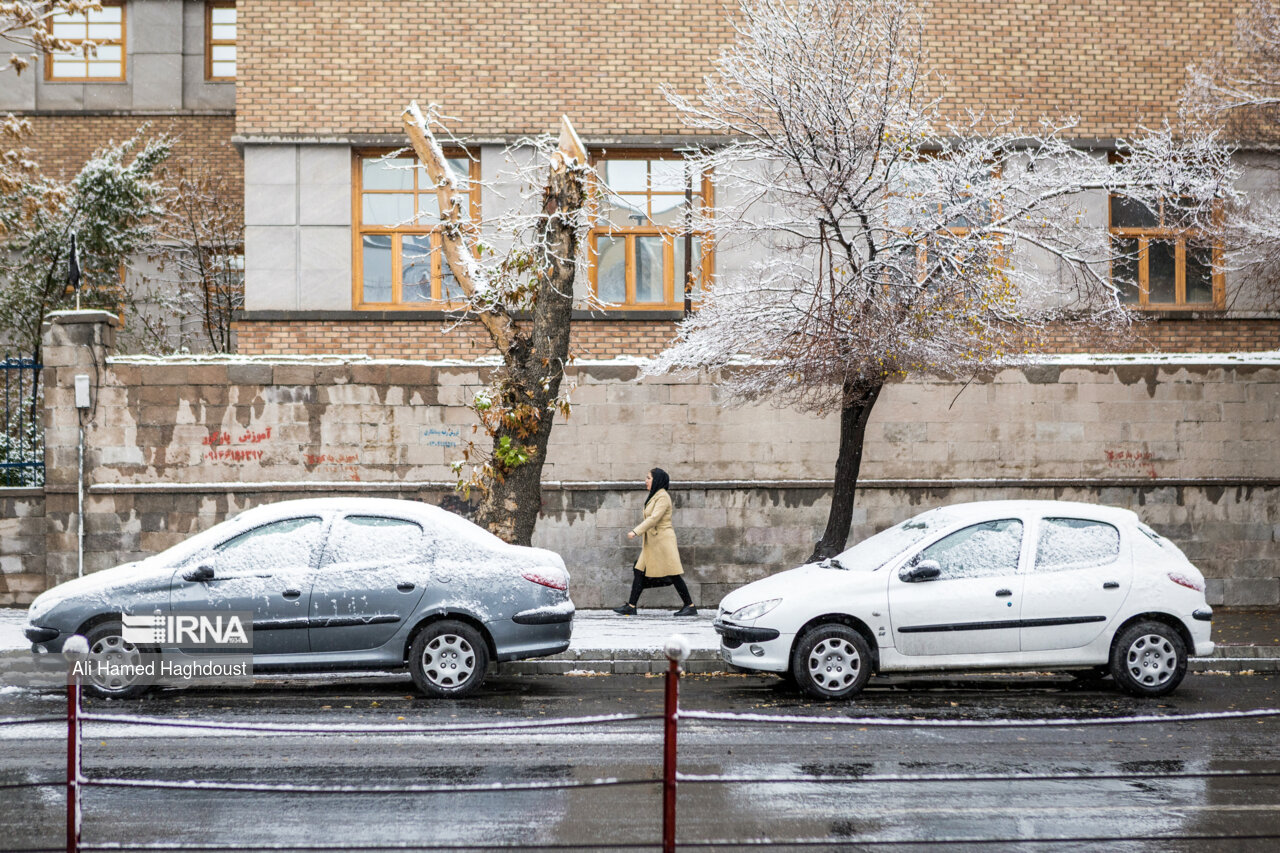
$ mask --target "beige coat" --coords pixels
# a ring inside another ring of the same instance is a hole
[[[672,500],[665,489],[660,489],[644,506],[644,520],[632,532],[641,538],[642,550],[635,567],[649,577],[664,577],[683,573],[677,546],[677,541],[671,521],[672,511]]]

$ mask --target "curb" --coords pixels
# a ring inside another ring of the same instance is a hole
[[[585,649],[576,650],[551,657],[502,663],[499,670],[502,674],[557,675],[657,674],[666,672],[669,663],[660,650]],[[1219,646],[1211,656],[1190,658],[1187,669],[1192,672],[1280,673],[1280,646]],[[684,663],[684,671],[691,674],[731,673],[735,671],[720,660],[715,650],[695,649]]]

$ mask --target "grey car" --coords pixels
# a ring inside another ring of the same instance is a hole
[[[560,556],[547,550],[510,545],[455,514],[417,502],[368,498],[334,498],[286,501],[250,509],[155,556],[64,583],[39,596],[30,606],[26,634],[36,652],[57,653],[72,634],[87,637],[91,656],[127,662],[143,653],[188,654],[181,646],[144,648],[124,640],[123,616],[218,611],[252,612],[253,671],[409,670],[418,688],[431,697],[460,697],[481,685],[488,663],[552,655],[569,647],[574,609],[568,590],[569,575]],[[90,678],[85,687],[96,695],[122,698],[140,694],[149,687],[144,679]]]

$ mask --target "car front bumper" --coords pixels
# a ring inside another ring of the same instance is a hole
[[[721,660],[737,668],[769,672],[786,672],[790,665],[790,653],[795,634],[784,634],[775,629],[769,628],[735,625],[718,618],[712,625],[721,638],[719,653]]]

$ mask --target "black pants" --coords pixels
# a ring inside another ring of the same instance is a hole
[[[647,576],[641,571],[633,569],[633,578],[629,600],[631,606],[636,606],[642,591],[646,588]],[[664,581],[669,579],[679,595],[683,604],[687,606],[692,604],[692,599],[688,589],[681,575],[674,575],[660,579]]]

